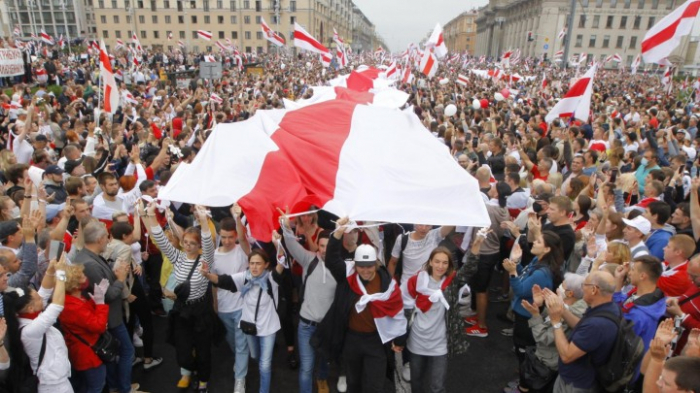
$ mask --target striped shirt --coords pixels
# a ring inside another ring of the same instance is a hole
[[[161,226],[151,227],[151,235],[158,246],[163,253],[170,261],[173,266],[176,280],[178,284],[186,281],[195,261],[187,258],[186,254],[172,246],[164,234]],[[201,275],[197,267],[190,278],[190,291],[188,300],[192,300],[197,299],[205,295],[209,283],[208,279]],[[200,258],[200,262],[210,266],[214,261],[215,247],[210,233],[202,233],[202,248],[203,252]]]

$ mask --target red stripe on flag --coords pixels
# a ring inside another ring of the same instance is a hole
[[[566,94],[564,98],[575,97],[581,96],[585,93],[586,89],[587,88],[590,81],[590,78],[582,78],[576,82]]]
[[[360,104],[368,104],[372,103],[374,98],[374,94],[367,92],[363,92],[352,90],[347,88],[339,87],[335,87],[336,99],[346,100]]]
[[[346,82],[348,88],[360,92],[367,92],[374,87],[374,83],[372,79],[366,75],[355,71],[352,71]]]
[[[306,107],[286,114],[280,123],[280,127],[271,137],[278,147],[278,151],[268,153],[263,164],[256,184],[250,193],[240,199],[239,203],[251,222],[257,223],[251,228],[253,237],[260,239],[269,239],[272,231],[279,226],[277,220],[279,216],[277,208],[291,207],[301,202],[306,202],[322,206],[334,197],[341,151],[350,133],[353,114],[357,105],[346,101],[333,100]],[[318,140],[319,130],[323,130],[325,138]],[[328,118],[327,113],[334,113]]]
[[[690,3],[681,16],[681,17],[655,35],[642,42],[642,54],[668,41],[674,36],[681,21],[686,18],[695,18],[700,10],[700,1],[696,1]]]
[[[328,52],[328,49],[317,41],[311,37],[306,36],[306,35],[299,31],[294,30],[294,39],[298,39],[307,43],[314,47],[316,49],[322,52]]]
[[[105,93],[103,98],[104,106],[104,111],[109,113],[113,113],[116,111],[116,107],[114,112],[111,107],[111,99],[112,89],[110,85],[105,83],[104,85],[105,87]]]
[[[434,59],[432,55],[429,55],[424,68],[422,71],[426,76],[430,74],[431,71],[434,64]]]

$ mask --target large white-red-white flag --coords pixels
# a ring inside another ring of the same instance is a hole
[[[279,208],[289,206],[292,213],[306,210],[312,204],[341,217],[346,216],[354,220],[396,222],[419,222],[432,225],[490,226],[490,220],[483,200],[479,195],[477,181],[457,165],[445,146],[432,136],[413,113],[362,104],[349,100],[336,99],[292,110],[258,111],[252,118],[243,122],[219,124],[215,129],[192,164],[180,166],[166,186],[158,193],[161,199],[215,206],[228,206],[235,202],[241,206],[248,219],[253,237],[262,241],[269,241],[273,230],[279,227]],[[401,149],[387,149],[397,140],[401,140]],[[240,154],[230,155],[231,146],[235,146]],[[231,178],[234,173],[235,180],[221,183],[221,179]]]
[[[133,33],[131,39],[135,49],[139,52],[142,52],[143,50],[143,49],[137,36],[136,33]]]
[[[330,52],[328,52],[320,55],[321,62],[324,68],[325,67],[329,67],[332,61],[332,56]]]
[[[641,46],[643,59],[645,63],[658,63],[668,57],[674,49],[679,46],[683,36],[690,34],[694,23],[700,9],[700,0],[688,0],[653,26],[645,35]]]
[[[448,50],[444,41],[443,30],[440,24],[438,23],[433,31],[431,35],[426,43],[426,48],[434,48],[434,52],[437,58],[441,59],[448,54]]]
[[[348,63],[347,53],[346,52],[344,46],[340,45],[339,44],[336,48],[336,57],[338,61],[338,65],[341,67],[346,67]]]
[[[263,18],[261,18],[261,28],[265,39],[271,42],[275,45],[279,47],[284,46],[286,42],[284,39],[268,26]]]
[[[586,73],[584,76],[574,83],[566,94],[550,111],[545,118],[546,123],[550,123],[557,118],[564,117],[573,117],[577,119],[587,121],[590,113],[591,98],[593,90],[593,85],[597,64],[594,64]]]
[[[100,76],[102,79],[102,84],[103,92],[102,90],[103,103],[102,110],[107,113],[116,113],[120,100],[118,87],[114,75],[110,61],[110,59],[105,46],[104,41],[101,40],[100,45]]]
[[[41,29],[40,34],[41,40],[48,45],[55,45],[55,42],[53,37],[44,31],[44,29]]]
[[[457,83],[463,86],[467,86],[469,83],[469,79],[466,75],[460,74],[458,74],[458,79],[457,77],[456,83]]]
[[[429,78],[430,78],[436,75],[438,68],[438,61],[436,57],[430,50],[425,50],[420,62],[420,71]]]
[[[212,37],[212,33],[209,31],[202,30],[198,30],[197,33],[199,38],[203,39],[207,41],[211,41]]]
[[[403,83],[407,83],[409,84],[413,82],[414,76],[411,70],[411,67],[407,65],[403,70],[402,72],[401,81]]]
[[[329,50],[317,40],[302,27],[297,23],[295,21],[294,28],[294,45],[302,49],[321,54],[330,52]]]

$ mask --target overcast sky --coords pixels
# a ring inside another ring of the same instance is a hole
[[[417,43],[428,34],[438,22],[443,26],[454,17],[465,11],[488,4],[488,0],[358,0],[353,1],[375,26],[376,30],[384,39],[391,51],[403,51],[412,42]]]

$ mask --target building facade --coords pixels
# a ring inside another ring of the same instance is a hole
[[[353,5],[353,10],[352,47],[355,52],[360,52],[366,50],[373,50],[375,45],[374,40],[374,35],[375,27],[359,8],[355,5]]]
[[[88,38],[95,38],[96,31],[95,20],[92,4],[92,0],[4,0],[0,5],[0,12],[2,12],[3,30],[7,35],[11,34],[15,26],[19,26],[23,37],[29,38],[33,34],[38,35],[43,28],[50,35],[57,37],[61,35],[72,40],[79,37]]]
[[[466,52],[470,54],[474,54],[476,45],[477,31],[476,21],[478,14],[476,10],[470,10],[462,13],[445,24],[443,28],[443,35],[446,45],[450,51],[457,52]]]
[[[164,49],[176,49],[178,41],[184,41],[188,51],[200,52],[212,50],[217,51],[215,43],[218,39],[224,44],[228,38],[239,50],[247,52],[266,52],[274,47],[263,36],[260,25],[262,19],[283,37],[292,48],[294,23],[298,23],[326,46],[332,44],[333,28],[346,40],[352,36],[353,5],[351,0],[143,0],[94,0],[97,35],[105,40],[106,44],[113,47],[118,39],[128,43],[134,31],[143,46]],[[212,40],[208,41],[198,38],[197,30],[212,31]],[[171,33],[173,40],[167,39]]]
[[[519,48],[524,56],[546,57],[551,60],[557,51],[564,49],[565,41],[558,38],[559,34],[567,25],[567,21],[570,10],[570,0],[492,0],[488,5],[480,9],[477,21],[477,41],[475,55],[498,57],[506,50]],[[598,59],[611,55],[620,54],[625,65],[630,65],[635,57],[641,50],[641,43],[646,32],[658,21],[682,3],[680,0],[579,0],[574,13],[573,25],[567,28],[570,40],[569,56],[586,52],[590,60],[592,54]],[[684,44],[674,53],[677,62],[681,60]],[[532,40],[528,42],[528,32],[532,32]]]

